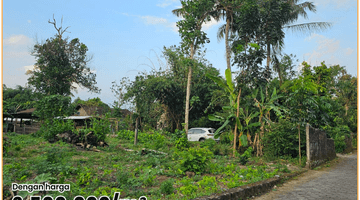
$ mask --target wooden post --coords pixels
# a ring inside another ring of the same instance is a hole
[[[137,117],[136,121],[135,134],[134,141],[134,145],[137,145],[138,129],[139,117]]]
[[[116,127],[115,128],[116,132],[118,132],[118,122],[120,121],[116,120],[115,123]]]
[[[14,132],[16,132],[16,126],[17,118],[15,118],[14,122],[15,120],[14,125]]]
[[[306,126],[306,151],[307,159],[306,166],[309,170],[311,168],[311,164],[310,149],[310,143],[309,128],[309,123],[307,123]]]
[[[299,164],[301,167],[301,144],[300,140],[301,142],[300,137],[300,123],[298,124],[298,128],[299,142]]]

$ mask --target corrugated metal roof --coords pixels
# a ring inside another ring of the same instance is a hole
[[[69,119],[73,120],[80,119],[88,119],[93,117],[91,116],[70,116],[68,117],[63,118],[65,119]]]

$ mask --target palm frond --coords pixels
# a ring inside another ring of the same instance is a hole
[[[295,24],[289,25],[285,25],[283,28],[292,30],[292,32],[309,33],[313,32],[314,31],[320,31],[325,30],[331,27],[332,25],[332,23],[326,22],[313,22],[309,23]]]
[[[172,13],[178,17],[182,17],[183,16],[185,11],[184,10],[183,8],[180,8],[172,10]]]

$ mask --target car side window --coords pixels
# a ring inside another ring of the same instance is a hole
[[[203,134],[207,131],[205,131],[201,129],[196,129],[195,131],[194,129],[194,134]]]

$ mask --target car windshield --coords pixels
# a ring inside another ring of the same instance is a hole
[[[214,133],[215,131],[215,129],[209,129],[210,134],[211,133]]]

